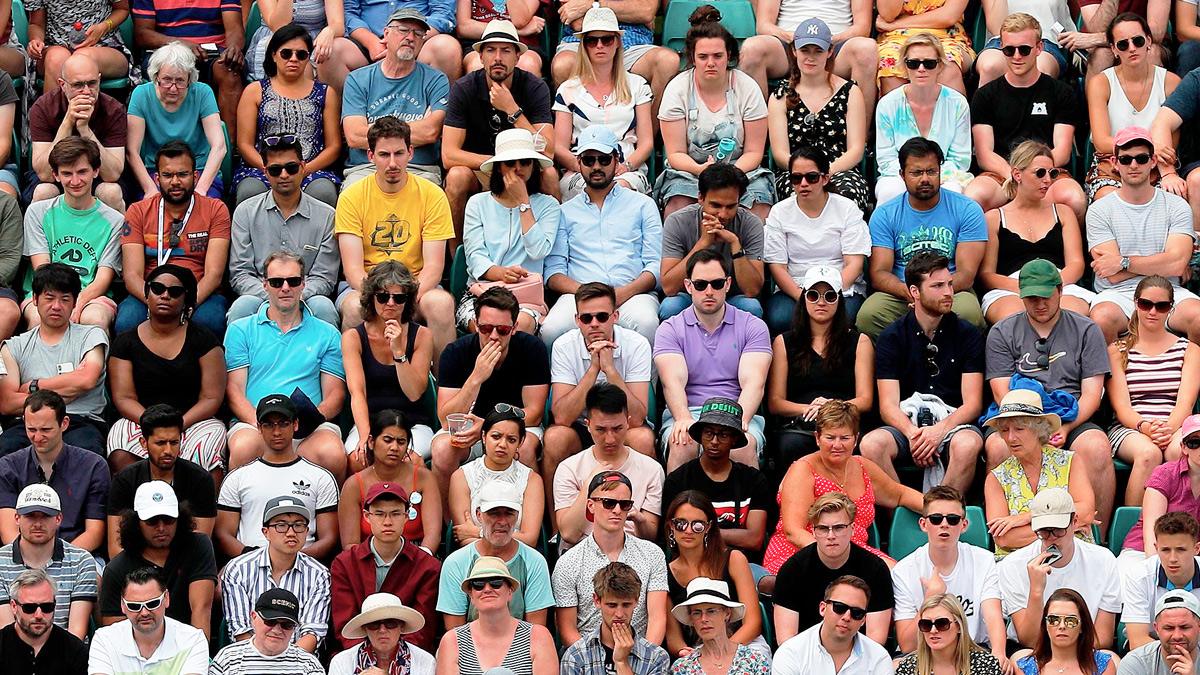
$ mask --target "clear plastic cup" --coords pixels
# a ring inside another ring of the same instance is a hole
[[[464,432],[470,429],[473,423],[469,415],[464,413],[451,413],[447,415],[447,428],[450,434],[456,434]]]

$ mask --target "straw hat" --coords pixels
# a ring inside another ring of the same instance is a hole
[[[480,40],[472,45],[473,51],[480,52],[483,46],[488,43],[500,43],[511,44],[517,47],[519,54],[523,54],[528,50],[528,46],[521,42],[516,28],[510,20],[496,19],[488,23]]]
[[[996,428],[996,420],[1015,417],[1036,417],[1046,419],[1050,422],[1052,433],[1061,427],[1061,419],[1057,414],[1044,412],[1041,396],[1035,391],[1024,389],[1012,389],[1001,400],[997,413],[991,417],[985,422],[985,426]]]
[[[381,620],[396,619],[402,622],[401,634],[409,634],[419,631],[425,626],[425,617],[417,611],[404,605],[398,597],[389,593],[375,593],[367,597],[363,602],[361,612],[348,621],[342,630],[342,636],[347,639],[361,639],[366,637],[364,626]]]
[[[463,580],[461,587],[464,592],[468,592],[470,582],[474,580],[502,578],[510,583],[514,591],[519,588],[520,582],[512,576],[506,564],[502,559],[492,556],[481,556],[475,560],[470,569],[470,574]]]
[[[575,35],[581,38],[588,33],[597,32],[613,33],[621,37],[624,32],[619,26],[619,22],[615,12],[611,8],[594,6],[585,13],[580,30]]]
[[[494,163],[522,159],[533,159],[544,169],[552,166],[552,161],[544,155],[535,150],[533,133],[528,130],[520,128],[515,128],[502,131],[497,135],[495,145],[495,155],[482,163],[479,170],[484,173],[491,173]]]

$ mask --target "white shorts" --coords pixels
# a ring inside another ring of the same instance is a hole
[[[1081,299],[1090,305],[1094,303],[1096,297],[1095,293],[1079,286],[1074,284],[1063,285],[1062,292],[1063,295]],[[1009,297],[1018,297],[1017,293],[1003,289],[993,289],[985,293],[981,301],[981,310],[986,315],[988,309],[993,303],[1002,298]],[[1009,276],[1012,278],[1017,279],[1019,272]]]
[[[421,424],[412,426],[411,432],[410,447],[418,453],[423,460],[428,460],[431,455],[430,446],[434,433],[431,427]],[[354,452],[360,442],[360,438],[357,427],[351,429],[346,438],[344,445],[348,455]]]
[[[1135,307],[1134,298],[1135,289],[1132,287],[1127,290],[1110,289],[1098,293],[1091,303],[1092,309],[1102,302],[1109,302],[1118,306],[1127,318],[1132,316]],[[1200,298],[1185,288],[1173,285],[1175,306],[1188,301],[1198,301]],[[1170,316],[1166,324],[1170,326]]]
[[[334,434],[341,440],[341,428],[336,424],[328,421],[321,424],[306,437],[293,439],[293,448],[298,447],[305,439],[310,438],[318,432],[324,430]],[[257,426],[240,421],[236,421],[230,425],[227,437],[230,439],[237,433],[244,430],[251,430],[257,434],[261,433]]]

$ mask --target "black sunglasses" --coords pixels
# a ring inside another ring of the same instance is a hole
[[[158,281],[149,281],[147,286],[151,294],[160,296],[165,294],[173,299],[177,299],[183,296],[186,290],[185,286],[169,286]]]
[[[851,618],[855,620],[861,620],[866,617],[867,611],[865,608],[856,607],[839,601],[829,601],[832,611],[839,616],[844,614],[849,611]]]
[[[1173,301],[1154,301],[1144,298],[1136,298],[1136,304],[1137,308],[1143,311],[1149,311],[1153,309],[1161,313],[1169,312],[1173,305]]]
[[[507,580],[500,578],[491,578],[489,579],[475,579],[470,581],[470,587],[476,591],[482,591],[484,588],[489,586],[493,589],[497,590],[508,584]]]
[[[789,174],[789,182],[795,185],[805,182],[811,185],[819,182],[823,174],[819,172],[814,171],[812,172],[801,173],[795,172]]]
[[[519,166],[523,168],[532,166],[534,160],[529,158],[519,158],[521,159],[510,160],[506,160],[502,162],[505,167],[509,168],[513,168],[519,165]]]
[[[963,516],[959,514],[946,514],[934,513],[924,516],[927,521],[933,525],[941,525],[943,520],[951,526],[957,526],[962,522]]]
[[[306,49],[298,49],[294,50],[289,48],[280,48],[277,53],[285,61],[291,60],[293,56],[299,61],[303,62],[308,60],[310,55],[310,51]]]
[[[1182,444],[1189,449],[1194,450],[1200,448],[1200,437],[1193,438],[1189,438],[1182,441]]]
[[[926,363],[927,366],[930,370],[930,377],[937,377],[940,373],[940,369],[936,361],[936,358],[939,352],[939,349],[936,344],[931,343],[927,343],[925,347]]]
[[[53,600],[49,602],[39,603],[18,603],[18,606],[24,614],[32,615],[39,609],[45,614],[49,615],[54,613],[56,604]]]
[[[921,633],[929,633],[935,630],[938,632],[947,632],[953,624],[952,619],[945,617],[941,617],[934,620],[924,619],[918,620],[918,628]]]
[[[393,630],[400,628],[403,623],[397,619],[383,619],[381,620],[363,624],[363,628],[367,630],[378,630],[382,628],[384,629]]]
[[[1034,49],[1034,45],[1009,45],[1001,48],[1002,53],[1007,57],[1011,57],[1018,53],[1022,56],[1029,56]]]
[[[614,159],[612,155],[581,155],[578,160],[583,166],[590,167],[594,166],[598,164],[602,167],[606,167],[610,166]]]
[[[1056,180],[1064,171],[1063,169],[1055,168],[1048,169],[1043,167],[1033,170],[1034,176],[1039,179],[1044,179],[1048,173],[1052,180]]]
[[[615,508],[619,507],[621,511],[631,511],[635,503],[630,499],[623,500],[608,498],[592,498],[596,501],[599,502],[604,509],[610,511]]]
[[[1048,338],[1039,338],[1035,343],[1035,349],[1038,354],[1035,364],[1039,369],[1048,369],[1050,363],[1049,358]]]
[[[409,295],[405,293],[390,293],[383,291],[374,293],[374,297],[375,301],[382,305],[386,305],[390,299],[395,305],[403,305],[408,301]]]
[[[727,282],[727,278],[719,278],[721,279],[707,280],[702,279],[694,280],[690,280],[693,287],[698,291],[702,292],[707,290],[710,284],[714,290],[720,290],[724,288]]]
[[[923,67],[926,70],[933,70],[937,68],[939,64],[938,59],[928,59],[906,58],[904,61],[906,68],[910,70],[917,70]]]
[[[584,45],[588,47],[593,47],[599,44],[606,46],[610,46],[614,44],[616,35],[593,36],[589,35],[583,38]]]
[[[838,291],[829,290],[822,293],[814,289],[811,289],[805,292],[805,299],[809,302],[815,303],[822,299],[827,304],[833,304],[837,302],[839,295]]]
[[[1142,165],[1149,163],[1152,157],[1152,155],[1148,153],[1141,153],[1134,155],[1118,155],[1117,160],[1122,166],[1128,166],[1133,163],[1136,163]]]
[[[300,170],[300,163],[293,161],[282,164],[273,164],[266,166],[267,173],[272,177],[278,177],[285,171],[290,175],[297,175]]]
[[[1147,37],[1140,35],[1138,35],[1128,39],[1122,39],[1115,42],[1114,45],[1118,51],[1127,51],[1131,42],[1134,48],[1141,48],[1145,46],[1147,42]]]
[[[285,630],[292,630],[297,627],[297,623],[289,619],[283,618],[275,618],[271,619],[263,618],[262,620],[265,625],[269,628],[281,627]]]
[[[608,322],[612,315],[610,312],[597,312],[595,313],[581,313],[577,315],[580,322],[586,325],[594,322],[603,324]]]
[[[1043,528],[1035,531],[1035,533],[1038,539],[1045,540],[1053,538],[1059,538],[1063,536],[1068,532],[1068,528]]]
[[[279,289],[283,287],[285,283],[292,288],[298,288],[303,282],[303,278],[299,276],[292,276],[290,277],[273,277],[267,279],[268,284],[273,288]]]

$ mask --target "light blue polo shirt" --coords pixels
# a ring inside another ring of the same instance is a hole
[[[229,372],[248,367],[246,397],[254,405],[268,395],[278,393],[290,395],[298,386],[316,406],[322,402],[321,373],[329,373],[344,381],[345,377],[340,334],[332,325],[315,317],[304,307],[300,323],[286,333],[281,332],[278,325],[267,316],[268,303],[263,303],[257,314],[234,321],[227,329],[224,343],[227,368]]]

